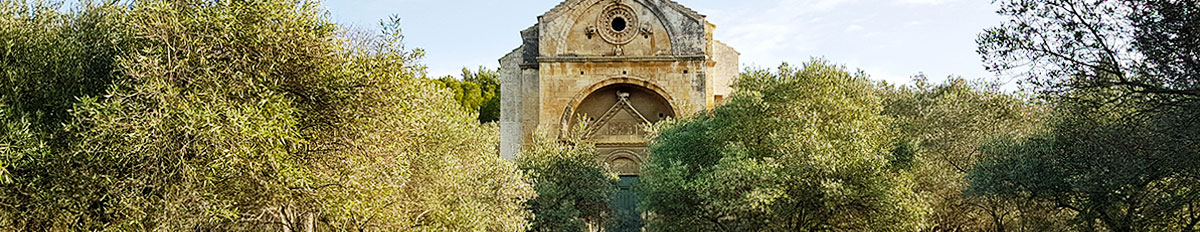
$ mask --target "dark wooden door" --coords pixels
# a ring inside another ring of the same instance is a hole
[[[605,230],[609,232],[628,232],[641,231],[643,224],[641,213],[637,210],[638,198],[633,188],[639,183],[638,176],[620,176],[620,180],[617,185],[619,190],[613,199],[610,205],[614,213],[610,224]]]

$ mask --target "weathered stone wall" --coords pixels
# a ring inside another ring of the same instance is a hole
[[[705,54],[706,43],[704,23],[704,16],[697,13],[670,0],[620,0],[621,4],[632,6],[642,22],[651,22],[661,28],[655,34],[667,35],[671,48],[670,55],[700,55]],[[540,56],[557,56],[570,54],[569,48],[574,41],[569,40],[571,33],[586,33],[575,28],[576,24],[595,22],[596,13],[614,1],[610,0],[567,0],[545,14],[539,17],[539,29],[542,34]]]
[[[659,18],[667,25],[675,55],[696,55],[705,53],[705,45],[707,41],[705,37],[706,31],[703,26],[706,23],[705,16],[694,11],[673,1],[667,0],[646,0],[637,2],[656,12]]]
[[[665,99],[676,116],[685,116],[713,106],[713,96],[730,92],[728,84],[737,74],[737,51],[712,39],[713,26],[701,15],[670,0],[568,0],[538,18],[539,23],[521,32],[523,45],[501,59],[501,154],[511,160],[523,146],[531,141],[530,135],[539,130],[556,137],[568,128],[576,109],[589,94],[606,86],[619,85],[633,85],[646,88]],[[603,158],[618,163],[640,163],[645,153],[644,140],[599,144]]]
[[[717,105],[721,104],[717,98],[725,99],[729,97],[733,90],[732,87],[733,82],[737,79],[740,74],[740,68],[739,59],[740,53],[723,43],[715,40],[713,47],[713,53],[712,58],[715,62],[713,73],[711,80],[712,92],[709,96],[713,96],[714,102]],[[716,106],[710,104],[710,108]]]
[[[608,42],[599,35],[589,33],[588,28],[595,27],[604,20],[602,16],[607,4],[597,4],[581,11],[582,13],[566,33],[564,49],[553,55],[566,56],[651,56],[672,54],[671,42],[665,27],[649,9],[632,6],[638,15],[638,24],[644,24],[650,32],[640,38],[633,39],[630,43],[620,46],[620,55],[615,50],[616,46]],[[558,43],[558,40],[550,39],[550,43]],[[626,25],[632,27],[639,27],[644,25]],[[642,28],[628,28],[632,30],[642,30]],[[557,51],[544,51],[552,54]]]
[[[500,79],[501,83],[501,115],[500,124],[501,142],[500,150],[503,158],[512,160],[519,151],[520,147],[524,140],[524,128],[521,122],[524,115],[522,111],[523,105],[524,95],[522,91],[524,85],[522,72],[520,66],[523,62],[523,58],[525,47],[521,46],[501,59],[501,75]]]
[[[705,107],[705,100],[702,95],[693,95],[696,88],[704,88],[704,86],[695,86],[694,80],[698,74],[695,70],[702,70],[704,63],[701,57],[696,57],[690,60],[634,61],[621,61],[614,59],[592,59],[587,62],[541,62],[539,77],[542,85],[541,103],[544,107],[539,117],[545,119],[559,119],[557,120],[541,120],[540,128],[563,128],[563,117],[573,117],[567,110],[576,108],[578,103],[594,89],[609,84],[617,84],[626,82],[605,83],[605,81],[616,79],[631,79],[633,84],[652,89],[661,89],[676,112],[685,115]],[[559,131],[553,131],[551,135],[557,135]]]
[[[540,119],[537,115],[540,111],[539,96],[539,83],[537,58],[539,54],[540,33],[537,24],[522,31],[523,44],[516,49],[500,59],[501,67],[501,117],[500,122],[501,144],[500,148],[502,157],[510,160],[514,159],[523,145],[530,142],[532,134],[536,129]]]

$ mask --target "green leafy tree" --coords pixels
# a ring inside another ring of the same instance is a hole
[[[1142,105],[1153,108],[1200,100],[1200,47],[1200,38],[1194,33],[1200,20],[1200,3],[1192,1],[1125,0],[1121,1],[1069,0],[1000,0],[995,3],[1001,7],[998,13],[1009,18],[1005,23],[985,31],[978,39],[980,53],[990,69],[997,72],[1018,74],[1038,87],[1041,93],[1059,98],[1076,99],[1075,91],[1111,91],[1115,93],[1091,99],[1090,104],[1113,104]]]
[[[903,170],[889,168],[888,162],[894,141],[886,117],[880,114],[884,106],[871,83],[861,74],[852,75],[840,67],[819,60],[809,62],[798,68],[784,64],[775,72],[764,70],[747,70],[735,83],[736,90],[728,104],[696,116],[660,126],[651,146],[652,158],[644,168],[642,181],[643,205],[652,216],[650,229],[660,231],[837,231],[884,230],[907,231],[921,229],[926,208],[914,194],[909,174]]]
[[[103,213],[102,207],[92,207],[100,198],[90,193],[100,182],[79,178],[58,178],[65,176],[80,175],[78,168],[84,160],[72,160],[75,141],[80,137],[68,126],[74,122],[72,109],[78,97],[102,95],[121,75],[117,58],[130,50],[133,39],[131,31],[122,22],[124,10],[116,4],[86,4],[76,11],[60,11],[62,2],[32,1],[5,1],[0,3],[0,48],[0,100],[0,200],[0,230],[51,228],[75,221],[82,224],[87,221],[71,219],[70,214]]]
[[[1144,63],[1135,73],[1145,77],[1152,77],[1142,82],[1148,87],[1142,87],[1162,94],[1173,95],[1177,97],[1200,98],[1200,38],[1200,16],[1200,2],[1194,1],[1134,1],[1130,5],[1132,13],[1130,20],[1135,29],[1133,45],[1138,52],[1145,55]]]
[[[1003,139],[990,143],[982,149],[988,158],[981,162],[969,175],[971,183],[968,193],[1047,202],[1075,213],[1073,222],[1082,230],[1102,229],[1112,231],[1200,231],[1200,168],[1200,150],[1187,140],[1200,136],[1195,114],[1165,113],[1141,120],[1129,120],[1105,111],[1087,107],[1064,105],[1057,109],[1060,116],[1052,122],[1053,131],[1039,134],[1029,139]]]
[[[500,104],[500,97],[499,71],[487,69],[479,66],[478,70],[473,72],[467,68],[463,68],[460,80],[450,76],[443,77],[435,80],[454,92],[454,97],[465,110],[478,114],[479,121],[482,123],[494,122],[499,120]]]
[[[962,193],[968,184],[966,175],[983,156],[977,149],[983,142],[995,137],[1023,137],[1040,130],[1045,113],[1043,107],[1029,99],[1001,92],[999,85],[985,82],[973,82],[954,76],[939,84],[930,84],[924,76],[916,76],[911,86],[883,86],[884,102],[884,114],[894,118],[893,124],[905,145],[911,144],[912,148],[898,146],[914,154],[912,168],[916,184],[914,188],[933,207],[928,230],[943,231],[985,231],[1030,230],[1037,231],[1062,230],[1063,211],[1034,202],[992,197],[964,197]]]
[[[524,200],[534,196],[530,185],[514,165],[498,157],[496,127],[477,123],[475,117],[458,109],[450,94],[420,75],[423,68],[414,62],[424,53],[404,48],[398,20],[384,24],[384,34],[368,37],[348,38],[315,1],[146,1],[97,4],[85,1],[78,11],[59,11],[55,5],[27,5],[21,1],[4,1],[2,28],[22,36],[1,35],[7,54],[21,54],[3,59],[6,71],[1,89],[20,93],[0,96],[0,171],[0,230],[230,230],[347,231],[351,230],[480,231],[513,231],[527,228]],[[53,53],[62,57],[41,60]]]
[[[562,140],[546,137],[545,133],[538,133],[533,145],[523,151],[517,159],[518,167],[528,173],[538,195],[526,202],[526,206],[533,214],[531,221],[531,231],[599,231],[610,216],[609,202],[616,190],[616,177],[610,174],[604,165],[598,159],[594,145],[583,139],[581,134],[573,133]],[[587,131],[582,129],[572,131]]]
[[[996,71],[1008,71],[1020,67],[1028,68],[1029,80],[1055,105],[1050,129],[1031,138],[1002,138],[983,148],[985,158],[968,176],[971,182],[968,194],[1036,200],[1069,210],[1075,214],[1073,222],[1080,230],[1139,231],[1196,231],[1198,225],[1196,206],[1200,199],[1196,193],[1200,186],[1196,180],[1200,158],[1195,145],[1200,143],[1196,115],[1200,115],[1197,87],[1197,38],[1193,32],[1200,7],[1195,1],[1089,1],[1073,0],[1029,1],[1000,1],[1000,13],[1011,18],[1005,24],[989,30],[979,39],[981,53]]]

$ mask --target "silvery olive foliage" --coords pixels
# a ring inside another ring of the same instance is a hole
[[[890,160],[895,135],[889,128],[889,119],[881,114],[883,104],[872,83],[862,74],[852,74],[826,61],[814,60],[800,66],[782,65],[776,70],[749,69],[736,81],[734,93],[727,104],[698,115],[658,126],[651,148],[652,157],[643,169],[642,188],[643,206],[651,218],[649,229],[659,231],[912,231],[923,227],[928,208],[915,194],[911,172],[891,167]]]
[[[998,137],[1025,137],[1044,130],[1048,111],[1044,103],[1027,95],[1005,93],[998,83],[951,77],[940,83],[931,83],[925,76],[917,75],[911,84],[899,86],[881,85],[881,92],[884,96],[884,114],[893,118],[893,127],[899,135],[899,145],[897,154],[911,153],[912,157],[906,159],[914,176],[915,190],[932,208],[927,231],[1060,231],[1065,227],[1064,219],[1069,218],[1069,213],[1040,202],[985,196],[964,196],[963,192],[969,183],[966,176],[985,155],[979,149],[983,143]]]
[[[523,202],[535,195],[525,176],[497,153],[496,125],[481,124],[452,99],[452,93],[421,77],[423,69],[417,62],[424,52],[404,47],[397,19],[384,24],[383,33],[359,37],[333,23],[317,1],[85,1],[68,10],[59,2],[0,1],[0,71],[0,173],[0,230],[152,230],[427,231],[523,231],[528,225]]]

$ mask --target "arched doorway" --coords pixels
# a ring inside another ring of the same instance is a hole
[[[583,133],[586,139],[591,140],[596,144],[600,159],[608,164],[611,170],[621,178],[617,185],[618,191],[610,204],[613,211],[613,221],[606,227],[607,231],[638,231],[642,228],[643,214],[636,209],[638,197],[634,191],[643,161],[649,159],[644,129],[646,125],[677,116],[667,97],[656,91],[656,87],[646,82],[624,82],[605,85],[590,92],[575,106],[569,121],[569,128],[576,129],[578,124],[586,122],[588,126]]]
[[[643,126],[676,116],[675,111],[668,100],[663,96],[653,89],[632,83],[618,83],[607,85],[590,92],[587,96],[578,102],[569,116],[569,128],[577,128],[578,123],[587,122],[588,130],[585,135],[599,146],[623,146],[644,147],[645,142]]]

